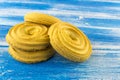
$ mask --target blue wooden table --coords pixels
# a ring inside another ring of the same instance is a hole
[[[120,80],[120,0],[0,0],[0,80]],[[93,48],[93,53],[90,59],[87,61],[83,63],[75,63],[65,59],[56,53],[53,58],[45,62],[43,62],[35,64],[26,64],[18,62],[11,57],[8,53],[8,45],[5,40],[5,37],[10,27],[18,23],[23,22],[23,16],[28,12],[32,12],[34,11],[41,12],[49,14],[57,17],[64,21],[71,23],[75,25],[81,29],[89,38],[91,41]]]

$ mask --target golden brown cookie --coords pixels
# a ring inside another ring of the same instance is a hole
[[[9,53],[12,57],[18,61],[26,63],[35,63],[47,60],[48,59],[53,56],[55,51],[54,50],[51,46],[43,50],[36,51],[30,52],[24,51],[17,49],[14,48],[10,46],[9,49]]]
[[[46,26],[38,24],[25,22],[23,23],[21,23],[16,25],[11,28],[6,36],[6,41],[12,46],[22,50],[31,51],[39,50],[44,49],[51,43],[49,43],[48,28]]]
[[[53,47],[59,54],[68,59],[72,61],[78,62],[82,62],[86,60],[90,57],[92,50],[92,48],[89,40],[85,34],[80,30],[76,27],[68,23],[64,22],[58,22],[51,26],[48,33],[50,38],[50,42]]]
[[[61,21],[61,20],[53,16],[47,14],[35,12],[30,12],[32,13],[27,13],[24,17],[24,21],[37,23],[49,26],[57,22]]]

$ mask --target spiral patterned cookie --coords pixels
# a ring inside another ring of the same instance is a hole
[[[85,34],[80,30],[76,27],[68,23],[64,22],[58,22],[51,26],[48,33],[50,37],[50,42],[53,47],[59,54],[72,61],[78,62],[82,62],[86,60],[90,57],[92,50],[92,48],[89,40]]]
[[[11,28],[6,36],[6,41],[13,47],[23,50],[27,51],[31,51],[35,50],[33,51],[44,49],[50,44],[49,42],[48,29],[47,27],[43,25],[37,24],[26,22],[18,24]]]
[[[34,52],[28,52],[17,49],[14,48],[10,46],[9,48],[9,52],[12,57],[18,61],[26,63],[34,63],[44,61],[48,59],[53,56],[54,52],[55,52],[51,46],[43,50],[35,51],[36,52],[32,51]]]
[[[35,12],[30,12],[32,13],[27,13],[24,17],[24,21],[32,22],[41,24],[49,26],[61,20],[53,16],[46,14]]]

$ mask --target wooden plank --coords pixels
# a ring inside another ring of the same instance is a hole
[[[19,0],[1,0],[0,3],[0,80],[119,80],[120,78],[120,1],[118,0],[84,0],[86,1],[78,0],[59,0],[61,1],[53,0],[54,1],[49,0],[41,1],[37,0],[31,1],[27,0],[23,1]],[[83,63],[75,63],[67,60],[62,57],[56,53],[54,57],[53,57],[49,60],[48,61],[36,64],[32,64],[30,65],[21,63],[14,60],[8,53],[8,45],[5,40],[5,36],[10,28],[12,26],[16,24],[16,23],[23,22],[23,16],[28,12],[33,12],[31,11],[36,11],[45,13],[50,14],[59,18],[62,20],[73,24],[80,28],[89,38],[92,44],[93,48],[93,53],[90,59],[87,61]]]

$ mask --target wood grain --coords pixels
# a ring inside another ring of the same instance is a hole
[[[17,0],[1,0],[0,3],[0,80],[119,80],[120,78],[120,1],[118,0],[84,0],[86,1],[78,0],[47,0],[43,1],[35,0],[23,0],[25,1]],[[67,60],[62,57],[56,53],[56,55],[48,61],[36,64],[34,64],[30,65],[21,63],[14,60],[8,53],[8,45],[5,40],[5,36],[10,28],[12,26],[16,24],[16,23],[23,22],[23,16],[28,12],[34,12],[32,11],[44,12],[42,13],[50,14],[59,18],[62,20],[73,24],[80,28],[89,38],[92,44],[93,48],[93,53],[90,59],[87,61],[83,63],[75,63]]]

